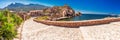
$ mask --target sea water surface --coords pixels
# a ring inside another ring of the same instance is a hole
[[[61,20],[64,21],[75,21],[86,20],[99,19],[105,18],[108,17],[117,17],[117,15],[104,14],[83,14],[80,16],[76,16],[71,18],[63,19]]]

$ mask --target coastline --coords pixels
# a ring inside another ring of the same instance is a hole
[[[99,15],[97,14],[102,15],[112,15],[116,16],[120,15],[120,14],[112,14],[106,13],[106,14],[94,13],[82,13],[85,14],[94,14]]]
[[[85,0],[20,0],[2,0],[1,2],[0,0],[1,5],[0,6],[0,40],[120,40],[120,4],[120,0],[89,0],[91,1]]]
[[[119,17],[116,17],[112,18],[106,18],[102,19],[90,20],[78,21],[51,21],[41,20],[43,21],[34,19],[32,20],[35,21],[39,23],[42,23],[48,25],[60,26],[65,27],[77,28],[81,26],[86,26],[97,25],[104,24],[108,24],[112,22],[116,22],[120,21],[120,18]]]

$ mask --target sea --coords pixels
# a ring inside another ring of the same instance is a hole
[[[77,16],[70,18],[62,19],[62,21],[76,21],[85,20],[89,20],[100,19],[108,17],[119,17],[116,15],[104,14],[82,14],[81,16]]]

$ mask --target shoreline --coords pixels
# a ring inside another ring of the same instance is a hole
[[[120,17],[120,14],[94,14],[97,15],[106,15],[115,16]],[[93,14],[91,13],[84,13],[81,15],[88,14]]]
[[[120,17],[116,17],[118,18],[106,18],[102,19],[90,20],[78,21],[49,21],[41,20],[43,21],[34,19],[33,21],[35,21],[39,23],[42,23],[48,25],[61,26],[66,27],[70,27],[74,28],[75,26],[75,28],[80,26],[84,26],[97,25],[104,24],[108,24],[112,22],[115,22],[120,21]]]

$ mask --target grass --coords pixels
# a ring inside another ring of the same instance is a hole
[[[48,20],[49,17],[47,16],[41,16],[34,19],[38,20]]]

